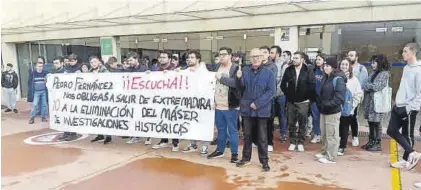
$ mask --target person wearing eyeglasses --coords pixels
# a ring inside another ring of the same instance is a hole
[[[238,167],[245,167],[249,165],[251,160],[253,136],[257,137],[255,140],[258,150],[258,155],[263,171],[269,171],[270,169],[268,164],[269,160],[268,155],[268,135],[267,131],[268,129],[267,125],[270,117],[271,117],[272,101],[276,90],[276,77],[272,71],[268,67],[263,65],[263,53],[257,48],[253,48],[250,53],[251,66],[246,68],[243,70],[239,69],[236,74],[236,84],[238,89],[242,95],[240,103],[240,110],[244,125],[244,142],[242,158],[236,165]]]
[[[239,101],[239,94],[236,88],[237,88],[235,80],[235,74],[239,68],[236,64],[232,63],[232,49],[228,47],[221,47],[219,50],[220,64],[217,64],[215,69],[216,73],[215,98],[215,122],[218,133],[217,142],[217,149],[206,158],[211,159],[224,157],[224,153],[228,137],[229,138],[231,154],[231,163],[236,163],[238,160],[238,130],[237,126],[238,110],[240,102]]]

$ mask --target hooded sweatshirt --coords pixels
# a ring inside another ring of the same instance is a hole
[[[362,88],[357,77],[353,76],[353,77],[347,80],[346,85],[347,89],[349,89],[352,94],[352,96],[353,102],[352,100],[353,105],[352,109],[350,113],[354,113],[355,108],[359,105],[363,97],[363,93]]]
[[[399,89],[398,89],[395,101],[397,107],[405,107],[408,114],[411,111],[420,111],[421,101],[421,61],[418,61],[412,64],[409,64],[404,67]]]

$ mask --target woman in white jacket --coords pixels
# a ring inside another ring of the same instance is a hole
[[[341,138],[338,152],[338,156],[343,156],[344,154],[348,139],[348,134],[352,119],[353,114],[356,108],[360,103],[363,97],[363,92],[359,81],[358,78],[353,76],[353,70],[351,65],[351,61],[347,58],[343,59],[340,63],[340,68],[341,70],[345,75],[347,79],[346,85],[347,89],[351,92],[352,96],[352,106],[351,115],[347,116],[341,116],[340,121],[340,138]]]

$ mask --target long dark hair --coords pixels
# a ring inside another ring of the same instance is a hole
[[[376,77],[380,72],[385,71],[390,71],[390,64],[387,59],[387,57],[383,54],[376,54],[378,55],[373,55],[370,60],[370,62],[377,62],[377,67],[375,71],[373,72],[375,72],[370,80],[372,83]]]

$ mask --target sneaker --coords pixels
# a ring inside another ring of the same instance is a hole
[[[409,164],[410,163],[404,160],[402,160],[391,164],[390,165],[391,167],[400,169],[407,168],[408,168]]]
[[[262,167],[264,172],[266,172],[270,171],[270,168],[268,164],[266,163],[267,164],[263,164]]]
[[[214,139],[213,142],[212,140],[210,144],[213,145],[217,145],[217,139]]]
[[[145,142],[145,145],[151,145],[152,143],[151,138],[147,138]]]
[[[288,147],[288,151],[295,151],[296,147],[296,145],[294,144],[290,144],[289,149]]]
[[[339,148],[337,155],[338,156],[343,156],[344,154],[345,149],[343,148]]]
[[[256,146],[253,142],[252,146],[253,148],[257,148],[257,144]]]
[[[352,140],[352,146],[355,147],[359,146],[359,141],[358,137],[353,137]]]
[[[327,156],[321,153],[319,153],[314,156],[319,159],[324,158]]]
[[[304,146],[301,144],[299,144],[298,147],[298,152],[304,152],[305,150],[304,151]]]
[[[421,189],[421,182],[417,182],[419,183],[415,183],[414,186],[420,189]]]
[[[99,141],[103,141],[105,139],[103,135],[98,135],[98,137],[97,135],[95,139],[94,137],[94,139],[90,141],[91,143]]]
[[[159,149],[168,147],[168,143],[163,142],[159,142],[159,143],[153,146],[152,148],[155,149]]]
[[[318,160],[320,163],[329,164],[334,164],[337,162],[329,160],[326,158],[321,158]]]
[[[190,144],[189,146],[185,147],[182,151],[183,153],[196,152],[197,150],[197,146]]]
[[[202,149],[200,153],[201,156],[206,156],[208,153],[208,146],[202,146]]]
[[[304,136],[308,137],[311,137],[311,129],[307,129],[306,135]]]
[[[216,151],[207,156],[208,159],[212,159],[224,157],[224,153]]]
[[[71,133],[64,139],[62,140],[67,141],[72,141],[77,139],[78,137],[79,136],[75,133]]]
[[[62,140],[66,139],[69,134],[66,132],[62,134],[58,139],[60,141],[64,141]]]
[[[414,151],[415,152],[410,153],[409,158],[410,158],[409,165],[407,167],[408,170],[410,170],[414,168],[415,168],[419,161],[421,157],[421,154]]]
[[[314,135],[313,139],[310,141],[311,143],[315,144],[320,142],[321,140],[320,135]]]
[[[247,166],[251,164],[250,161],[246,161],[242,160],[238,162],[237,161],[236,166],[242,168]]]
[[[230,162],[233,163],[237,163],[239,161],[238,158],[238,154],[234,153],[235,154],[231,154],[231,158]]]
[[[48,120],[46,118],[42,118],[42,122],[47,122]]]
[[[141,142],[141,141],[140,137],[133,137],[131,138],[125,143],[130,144],[135,144]]]
[[[273,145],[268,145],[268,152],[273,152]]]
[[[105,140],[104,141],[104,145],[107,144],[111,143],[112,139],[111,136],[106,136]]]
[[[287,135],[285,134],[281,134],[280,138],[280,142],[283,143],[285,143],[287,140]]]
[[[8,108],[3,112],[8,113],[6,112],[11,112],[12,110]]]
[[[179,145],[173,145],[172,150],[172,152],[178,152],[179,150]]]
[[[18,112],[18,110],[17,109],[13,109],[13,112],[17,114]]]
[[[34,124],[34,119],[30,119],[28,123],[30,124]]]

